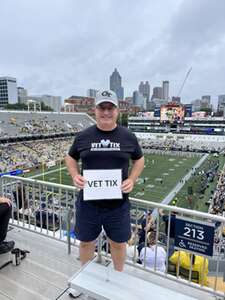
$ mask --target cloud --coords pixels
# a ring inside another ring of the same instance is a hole
[[[214,94],[221,93],[222,89],[224,74],[224,54],[224,35],[225,20],[223,14],[225,7],[225,2],[220,0],[215,3],[211,1],[189,1],[184,1],[180,6],[178,11],[174,14],[173,19],[170,25],[159,38],[163,41],[150,62],[153,72],[159,71],[159,75],[161,78],[165,77],[175,84],[174,95],[180,84],[180,87],[187,71],[191,66],[193,70],[184,88],[184,97],[191,99],[199,97],[207,90]],[[216,72],[219,76],[214,76]],[[204,80],[207,76],[207,82]]]
[[[213,95],[223,93],[224,71],[224,35],[225,19],[223,15],[225,8],[225,2],[221,0],[215,2],[208,0],[189,1],[175,0],[164,1],[104,0],[91,1],[87,0],[31,0],[2,0],[0,15],[1,37],[0,57],[1,75],[16,76],[19,85],[26,87],[30,94],[41,94],[48,93],[65,97],[75,94],[85,95],[88,88],[108,87],[110,75],[116,66],[122,76],[126,95],[130,95],[136,89],[141,80],[148,80],[152,88],[161,84],[162,80],[170,80],[171,95],[176,95],[188,69],[192,66],[193,70],[182,92],[183,98],[187,101],[194,99],[209,91]]]

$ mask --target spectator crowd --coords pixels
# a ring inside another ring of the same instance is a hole
[[[0,173],[8,172],[17,169],[27,169],[37,167],[44,163],[47,164],[51,161],[56,161],[63,160],[71,144],[73,138],[60,138],[58,139],[54,139],[34,141],[23,142],[17,143],[4,144],[0,145]]]

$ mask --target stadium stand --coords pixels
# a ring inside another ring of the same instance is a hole
[[[69,148],[76,133],[77,132],[93,124],[93,120],[85,114],[71,113],[54,113],[0,112],[0,131],[1,137],[23,137],[19,143],[17,140],[5,143],[0,143],[0,173],[13,170],[20,168],[25,169],[34,168],[41,165],[44,161],[45,164],[63,159]],[[62,224],[66,223],[64,216],[61,212],[65,196],[72,199],[72,193],[67,193],[66,195],[56,194],[52,190],[35,188],[29,184],[25,184],[23,193],[25,200],[28,199],[28,209],[25,204],[14,209],[14,219],[18,221],[28,219],[31,225],[32,225],[52,231],[57,231]],[[142,146],[145,152],[152,151],[158,151],[181,156],[186,152],[185,155],[193,155],[192,152],[216,152],[225,153],[225,147],[224,136],[212,136],[202,135],[200,139],[198,135],[182,135],[176,136],[170,133],[150,135],[142,134],[138,135]],[[143,257],[148,258],[144,253],[153,249],[147,243],[147,234],[155,231],[158,228],[151,218],[147,219],[146,216],[151,217],[151,212],[146,210],[146,215],[143,216],[142,220],[134,230],[133,234],[133,238],[128,244],[128,259],[145,267]],[[221,172],[216,191],[211,198],[210,213],[217,215],[224,215],[225,207],[225,198],[224,194],[225,188],[225,170]],[[204,179],[201,183],[206,187],[209,179],[212,177],[218,178],[217,169],[209,166],[210,173],[205,172],[199,175]],[[8,188],[8,195],[13,190],[14,202],[20,202],[15,200],[19,194],[18,182],[14,181]],[[224,243],[224,247],[219,246],[220,251],[225,249],[225,238],[218,234],[222,230],[218,230],[215,235],[215,245]],[[163,254],[168,250],[168,254],[170,255],[166,242],[161,237],[161,231],[157,242]],[[183,278],[189,279],[189,272],[184,268]],[[174,274],[169,271],[167,272],[176,276],[176,266],[174,266]],[[61,133],[61,137],[54,137],[54,133]],[[142,247],[147,248],[142,251],[142,261],[140,255]],[[46,135],[46,139],[41,139],[41,135]],[[146,266],[151,268],[154,266],[146,263]],[[29,140],[23,138],[28,136],[32,139]],[[162,267],[164,271],[165,262],[163,262]],[[194,153],[194,155],[201,155],[198,153]],[[210,265],[209,271],[213,269]],[[71,132],[71,136],[66,134]],[[191,280],[196,281],[191,276]]]
[[[86,114],[82,113],[74,113],[36,112],[4,111],[0,111],[0,137],[7,137],[30,136],[40,134],[68,133],[72,133],[77,132],[91,125],[95,122],[91,117]]]
[[[173,136],[167,134],[163,135],[157,136],[148,135],[146,138],[143,134],[137,134],[140,140],[143,148],[147,149],[151,149],[172,150],[198,152],[216,152],[225,153],[225,140],[223,137],[209,136],[201,136],[201,138],[195,135],[183,136],[182,139],[180,137],[179,139]]]
[[[224,168],[220,175],[218,182],[217,187],[212,198],[211,205],[209,211],[210,213],[219,215],[223,215],[225,212],[225,168]]]
[[[2,144],[0,146],[0,173],[14,170],[20,168],[24,169],[31,168],[41,165],[44,160],[46,166],[50,161],[57,161],[62,160],[65,156],[72,142],[73,138],[56,138],[58,139],[53,139],[33,141],[22,142],[18,143]]]

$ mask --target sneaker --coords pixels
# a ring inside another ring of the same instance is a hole
[[[80,292],[74,289],[70,288],[68,290],[68,295],[72,298],[74,299],[80,297],[82,294],[82,292]]]
[[[3,254],[9,252],[14,248],[15,242],[13,241],[7,241],[9,242],[3,241],[0,245],[0,254]]]

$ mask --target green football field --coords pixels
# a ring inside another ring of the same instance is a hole
[[[131,196],[141,199],[157,202],[161,202],[164,198],[172,189],[177,183],[196,163],[200,158],[200,156],[186,157],[187,156],[180,157],[172,155],[167,155],[145,154],[145,167],[143,172],[141,176],[136,184]],[[31,173],[28,175],[38,180],[41,180],[68,185],[72,185],[72,181],[65,166],[60,167],[58,166],[52,169],[44,170],[35,175]]]
[[[156,202],[161,202],[182,178],[198,161],[202,157],[199,155],[194,155],[191,157],[185,156],[165,155],[145,154],[145,167],[140,178],[136,184],[131,196],[140,199]],[[206,174],[216,162],[219,162],[219,171],[225,166],[225,155],[209,155],[202,165],[196,170],[196,174],[190,178],[179,192],[175,195],[170,204],[186,208],[207,212],[210,203],[209,199],[213,194],[217,184],[218,176],[214,176],[213,181],[207,182],[207,188],[202,192],[198,191],[202,177],[202,170]],[[56,166],[50,169],[42,170],[39,169],[34,172],[26,174],[25,176],[40,180],[41,180],[68,185],[72,185],[72,181],[66,169],[65,165],[60,166]],[[192,188],[193,192],[191,196],[189,195],[188,190]]]

